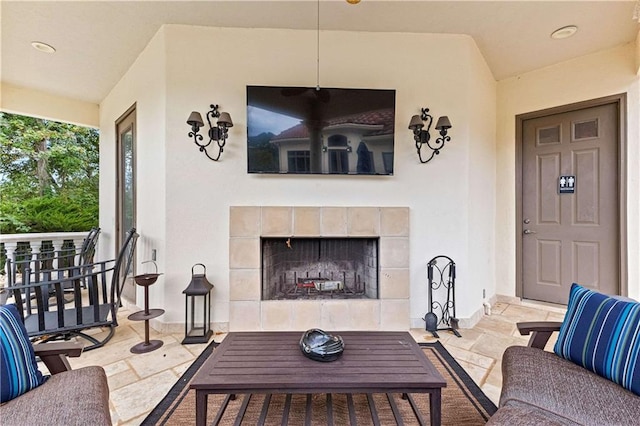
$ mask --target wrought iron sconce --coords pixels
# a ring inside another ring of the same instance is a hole
[[[452,128],[449,118],[446,116],[439,117],[435,129],[439,131],[440,137],[436,139],[433,145],[429,142],[431,137],[429,132],[434,119],[429,113],[429,108],[421,108],[421,115],[414,115],[411,119],[408,128],[413,131],[416,148],[421,163],[428,163],[435,155],[439,155],[440,151],[444,146],[445,142],[450,141],[450,136],[447,136],[448,129]],[[431,154],[425,161],[421,154],[421,147],[426,144],[432,151]],[[425,121],[427,126],[425,131]]]
[[[218,112],[218,104],[210,104],[211,109],[206,115],[207,120],[209,127],[208,135],[210,140],[205,144],[198,142],[203,140],[203,136],[199,134],[199,130],[204,124],[200,112],[193,111],[186,122],[191,126],[191,130],[188,135],[193,138],[195,143],[199,148],[200,152],[203,152],[210,159],[214,161],[218,161],[223,151],[226,141],[228,133],[228,128],[233,127],[233,123],[229,114],[225,112]],[[216,141],[218,148],[217,156],[213,157],[208,153],[207,148],[211,145],[213,141]],[[211,124],[214,118],[218,118],[216,125]]]

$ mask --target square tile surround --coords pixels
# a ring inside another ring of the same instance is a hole
[[[231,206],[230,211],[229,266],[230,306],[228,331],[285,330],[301,330],[317,327],[329,330],[410,330],[409,299],[409,207],[314,207],[280,206]],[[260,237],[379,237],[379,300],[321,300],[261,301]]]

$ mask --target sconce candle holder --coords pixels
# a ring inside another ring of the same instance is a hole
[[[233,123],[229,114],[225,112],[218,112],[218,104],[210,104],[211,109],[206,115],[207,120],[209,127],[208,135],[210,140],[205,144],[199,142],[203,140],[203,136],[199,134],[199,129],[205,125],[199,112],[193,111],[186,122],[191,126],[191,130],[187,136],[192,137],[195,143],[199,148],[200,152],[202,152],[210,159],[214,161],[218,161],[223,151],[228,135],[228,128],[233,127]],[[215,140],[218,147],[217,155],[212,156],[208,153],[207,149],[211,144]],[[214,126],[212,123],[213,119],[217,119],[217,122]]]
[[[431,137],[429,132],[434,119],[429,113],[429,108],[421,108],[421,115],[414,115],[411,119],[408,128],[413,131],[416,149],[421,163],[428,163],[435,155],[439,155],[440,151],[451,138],[446,134],[452,126],[448,117],[444,116],[439,117],[435,129],[439,131],[440,137],[436,139],[433,145],[430,141]],[[424,161],[421,150],[423,145],[425,145],[432,150],[430,156]],[[426,122],[426,131],[424,128]]]

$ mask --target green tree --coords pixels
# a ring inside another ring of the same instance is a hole
[[[7,113],[0,113],[0,232],[5,233],[69,231],[85,231],[98,224],[99,150],[99,135],[98,130],[64,123]]]

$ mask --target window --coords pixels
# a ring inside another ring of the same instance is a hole
[[[294,173],[292,172],[299,173],[310,172],[310,151],[306,150],[300,150],[296,151],[287,151],[288,167],[288,173]]]
[[[344,135],[333,135],[328,138],[328,147],[331,148],[341,147],[345,148],[348,146],[347,139]]]
[[[343,173],[345,174],[349,172],[348,155],[348,143],[347,138],[343,135],[333,135],[328,138],[327,145],[328,145],[329,163],[329,173]]]
[[[598,124],[598,118],[579,122],[573,122],[573,141],[584,140],[598,138],[599,134]]]
[[[348,152],[345,150],[337,150],[329,150],[329,173],[348,173]]]
[[[117,149],[116,178],[117,201],[116,210],[117,214],[116,227],[116,248],[121,247],[126,237],[126,233],[132,228],[136,226],[136,111],[135,105],[116,121],[117,137],[116,141]],[[122,297],[135,303],[136,299],[136,291],[133,280],[129,280],[123,289]],[[135,261],[131,272],[135,275]]]
[[[561,125],[556,125],[554,126],[546,127],[537,129],[537,145],[556,144],[560,143],[561,139]]]

